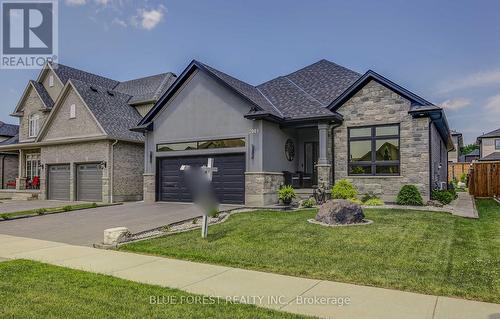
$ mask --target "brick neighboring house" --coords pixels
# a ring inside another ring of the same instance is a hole
[[[264,205],[277,203],[277,189],[285,183],[306,191],[319,184],[327,188],[340,179],[347,178],[355,184],[361,193],[373,193],[388,201],[394,201],[402,185],[415,183],[427,200],[432,189],[446,185],[448,154],[453,145],[445,114],[442,109],[371,70],[362,75],[325,59],[290,74],[276,78],[256,86],[244,82],[198,61],[192,61],[171,87],[133,130],[146,133],[145,152],[144,201],[191,201],[190,195],[184,184],[180,164],[204,165],[209,157],[213,157],[218,171],[213,178],[216,194],[222,203],[245,203],[249,205]]]
[[[121,82],[73,68],[60,64],[46,64],[36,80],[30,80],[12,115],[19,118],[19,134],[15,141],[6,145],[0,145],[0,152],[14,152],[18,154],[19,164],[16,173],[16,194],[24,192],[42,199],[73,200],[99,202],[112,202],[142,199],[142,183],[144,143],[143,135],[129,130],[142,118],[175,80],[175,74],[167,73]]]
[[[500,128],[482,135],[477,138],[477,142],[479,146],[479,161],[500,161]]]
[[[18,157],[16,152],[0,152],[0,189],[7,189],[9,181],[12,182],[14,181],[17,175]],[[7,145],[12,144],[17,142],[17,137],[19,129],[19,126],[5,123],[0,121],[0,145]]]

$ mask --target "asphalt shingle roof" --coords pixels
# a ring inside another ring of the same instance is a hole
[[[17,133],[16,135],[8,139],[1,142],[0,141],[0,145],[7,145],[18,144],[19,142],[19,136]]]
[[[101,76],[97,75],[77,69],[61,64],[56,63],[52,63],[51,65],[54,71],[62,82],[65,84],[69,79],[73,79],[88,83],[94,84],[108,89],[112,89],[116,87],[120,82]]]
[[[479,137],[479,138],[492,137],[500,137],[500,128],[495,130],[494,130],[490,132],[484,134],[480,136]]]
[[[8,124],[0,121],[0,136],[12,137],[18,134],[19,128],[19,126],[18,125]]]
[[[52,108],[54,104],[54,102],[43,85],[41,83],[31,80],[30,81],[31,83],[34,87],[40,97],[47,108]]]
[[[113,90],[132,96],[132,98],[127,102],[130,104],[136,104],[138,103],[155,101],[159,99],[176,79],[176,77],[172,72],[160,74],[131,80],[122,82],[117,85]]]
[[[479,159],[481,161],[500,161],[500,152],[495,152]]]
[[[75,79],[70,79],[72,83],[108,136],[113,138],[143,141],[144,139],[142,134],[130,131],[129,129],[135,126],[142,118],[135,108],[132,107],[127,103],[131,96],[123,93],[111,90],[107,88],[83,82]]]

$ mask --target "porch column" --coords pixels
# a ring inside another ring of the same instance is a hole
[[[16,179],[16,190],[22,190],[26,189],[26,179],[24,170],[25,164],[25,154],[24,152],[21,148],[19,151],[18,171],[18,175]]]
[[[332,142],[329,137],[330,126],[326,123],[318,123],[319,141],[319,152],[317,168],[318,182],[318,186],[325,188],[329,188],[331,185],[331,159],[328,153],[328,144]]]

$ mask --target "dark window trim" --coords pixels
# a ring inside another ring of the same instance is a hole
[[[500,150],[500,139],[496,139],[494,140],[495,148],[496,150]],[[499,146],[497,146],[497,142],[499,142]]]
[[[348,139],[347,143],[348,149],[347,170],[348,176],[401,176],[401,138],[400,140],[401,130],[400,123],[391,123],[393,124],[369,125],[347,127],[348,133]],[[385,140],[387,139],[398,139],[398,156],[399,160],[389,161],[376,161],[376,140]],[[371,161],[360,161],[353,163],[351,163],[350,141],[371,141]],[[392,135],[376,136],[376,127],[397,126],[398,128],[398,135]],[[376,174],[376,167],[387,166],[398,166],[398,174]],[[351,129],[357,129],[359,128],[371,128],[371,135],[363,137],[350,137]],[[350,174],[350,168],[357,166],[371,166],[371,174]]]
[[[214,149],[226,149],[244,147],[246,146],[246,138],[244,137],[236,137],[234,138],[226,138],[212,139],[192,141],[175,142],[171,142],[161,143],[156,144],[156,151],[159,152],[168,152],[191,151],[205,150]],[[243,146],[227,147],[202,148],[200,148],[200,144],[202,144],[206,142],[212,142],[229,141],[231,140],[242,140],[244,145]],[[169,145],[174,145],[176,144],[196,144],[195,148],[191,149],[177,150],[160,150],[160,147],[163,147]]]

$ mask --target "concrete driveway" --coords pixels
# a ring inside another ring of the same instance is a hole
[[[0,203],[0,213],[4,213],[22,211],[35,209],[39,208],[43,208],[62,207],[68,205],[74,205],[82,202],[71,202],[52,200],[2,200]]]
[[[104,229],[121,226],[127,227],[133,233],[154,228],[201,215],[195,205],[187,203],[162,203],[146,204],[142,202],[134,202],[121,205],[89,209],[65,213],[41,216],[15,220],[0,221],[0,234],[2,234],[46,240],[72,244],[89,246],[98,242],[102,242]],[[221,210],[237,206],[221,205]],[[46,207],[41,203],[41,207]]]

